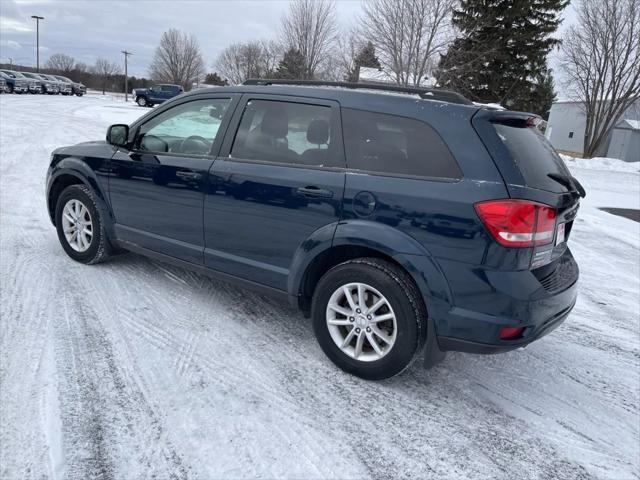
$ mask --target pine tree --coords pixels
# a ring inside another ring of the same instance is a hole
[[[355,64],[360,67],[365,67],[381,69],[381,65],[379,60],[375,52],[375,48],[372,42],[370,41],[363,46],[355,58]]]
[[[498,102],[510,109],[531,111],[546,117],[554,97],[552,76],[547,64],[547,55],[560,41],[552,36],[560,23],[559,13],[567,6],[570,0],[461,0],[459,9],[453,11],[453,23],[460,30],[460,35],[441,59],[436,77],[440,85],[461,92],[472,100],[480,102]]]
[[[359,78],[360,67],[364,67],[381,69],[381,65],[378,58],[375,53],[375,47],[371,41],[369,41],[363,45],[353,58],[353,62],[347,73],[346,80],[350,82],[357,82]]]
[[[305,79],[305,59],[301,52],[293,48],[291,48],[285,52],[283,58],[279,63],[278,67],[275,73],[275,78],[284,79]]]
[[[209,73],[206,75],[204,83],[208,85],[224,86],[228,85],[228,84],[227,80],[221,78],[216,72],[212,73]]]

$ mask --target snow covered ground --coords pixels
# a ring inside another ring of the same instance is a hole
[[[157,478],[561,478],[638,478],[640,474],[640,224],[597,210],[597,206],[640,208],[640,175],[637,168],[621,172],[618,165],[576,161],[569,166],[589,191],[569,241],[582,273],[579,300],[573,313],[559,329],[524,350],[493,356],[450,354],[441,365],[427,372],[418,365],[399,377],[379,383],[365,382],[340,372],[325,358],[315,341],[309,321],[274,300],[129,253],[105,264],[89,267],[72,262],[63,252],[45,211],[44,177],[52,148],[104,137],[108,124],[130,122],[148,110],[97,95],[83,98],[1,95],[0,102],[0,478],[138,479]]]

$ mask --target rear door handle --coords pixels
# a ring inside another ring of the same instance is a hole
[[[200,180],[202,177],[201,173],[186,171],[177,171],[175,175],[183,180]]]
[[[309,197],[332,198],[333,196],[333,192],[329,190],[320,188],[315,186],[307,186],[303,187],[297,188],[297,192],[302,195]]]

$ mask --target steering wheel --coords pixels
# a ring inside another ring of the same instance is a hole
[[[211,142],[203,137],[196,135],[192,135],[182,140],[179,145],[178,149],[178,153],[189,154],[189,153],[196,154],[204,154],[208,153],[211,147]]]

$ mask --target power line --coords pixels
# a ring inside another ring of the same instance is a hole
[[[133,55],[133,53],[124,50],[120,52],[124,54],[125,66],[125,102],[128,102],[128,56]]]

